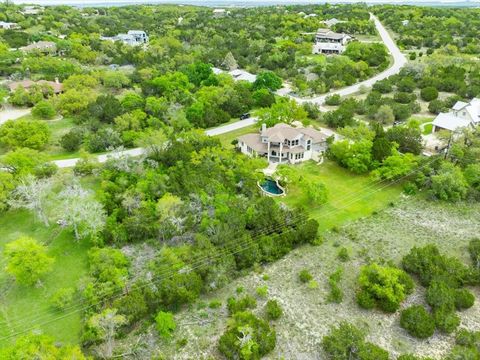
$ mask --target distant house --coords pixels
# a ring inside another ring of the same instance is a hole
[[[340,54],[344,51],[347,44],[352,38],[351,36],[343,33],[337,33],[332,31],[328,29],[318,29],[315,39],[315,43],[313,46],[313,54]]]
[[[9,30],[13,29],[17,29],[21,27],[16,23],[0,21],[0,29]]]
[[[47,41],[39,41],[37,42],[36,42],[20,48],[20,50],[26,53],[33,52],[35,52],[47,54],[56,54],[57,52],[57,46],[55,42]]]
[[[225,9],[214,9],[213,12],[213,16],[217,18],[224,17],[230,14],[230,12]]]
[[[243,135],[237,138],[237,147],[242,153],[253,157],[257,156],[266,157],[269,163],[289,163],[294,164],[312,159],[318,160],[327,147],[327,136],[321,132],[312,128],[296,128],[284,123],[280,123],[268,129],[264,123],[259,133],[255,133]]]
[[[22,11],[19,11],[24,15],[36,15],[42,13],[44,10],[45,9],[41,6],[34,6],[28,5],[30,6],[24,6]]]
[[[330,28],[335,25],[339,23],[345,22],[340,20],[339,20],[336,18],[330,18],[332,19],[325,20],[324,23],[326,26]]]
[[[31,80],[26,80],[11,82],[7,84],[8,88],[9,88],[10,92],[14,92],[17,88],[22,87],[26,90],[29,90],[32,86],[36,85],[43,86],[47,86],[51,87],[55,95],[63,92],[63,84],[58,81],[58,79],[57,78],[56,81],[52,81],[40,80],[36,82]]]
[[[241,69],[236,69],[234,70],[228,71],[228,73],[232,76],[235,81],[247,81],[251,83],[255,82],[256,78],[256,75]],[[227,71],[223,70],[219,68],[213,67],[212,70],[215,75],[218,75],[223,73],[227,73]]]
[[[149,40],[149,38],[145,31],[137,30],[130,30],[126,33],[128,34],[121,33],[113,37],[101,37],[101,40],[114,41],[120,41],[127,45],[133,46],[147,44]]]
[[[405,26],[409,25],[409,22],[411,21],[407,20],[402,20],[402,25]]]
[[[433,126],[432,131],[434,132],[442,130],[446,130],[454,132],[463,128],[466,128],[470,126],[474,127],[480,124],[480,98],[475,98],[468,102],[458,101],[453,107],[451,111],[447,113],[439,113],[432,123]]]

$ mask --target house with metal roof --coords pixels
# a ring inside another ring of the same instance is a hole
[[[339,23],[345,22],[340,20],[339,20],[336,18],[330,18],[332,19],[325,20],[324,23],[326,26],[330,28],[331,27]]]
[[[455,132],[456,131],[469,126],[476,127],[480,122],[480,98],[474,98],[469,102],[457,101],[450,112],[438,114],[432,123],[433,126],[432,131],[434,132],[442,130],[446,130]]]
[[[237,148],[243,153],[251,157],[259,156],[266,157],[269,163],[287,163],[294,164],[312,159],[318,161],[327,147],[327,135],[313,128],[306,128],[302,127],[296,128],[284,123],[280,123],[268,129],[264,123],[259,133],[254,133],[243,135],[237,138]]]
[[[313,46],[313,54],[340,54],[344,51],[347,43],[353,39],[350,35],[342,33],[337,33],[329,29],[319,29],[316,34],[315,39],[315,43]]]

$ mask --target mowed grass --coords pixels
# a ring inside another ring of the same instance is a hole
[[[43,277],[41,286],[25,286],[17,284],[9,275],[4,272],[0,275],[0,281],[3,287],[0,309],[0,346],[13,341],[14,337],[6,338],[19,332],[40,330],[45,333],[54,336],[57,341],[69,343],[78,343],[81,329],[81,311],[70,314],[68,310],[64,312],[59,312],[51,307],[50,298],[58,289],[70,287],[76,289],[78,281],[82,276],[86,275],[87,265],[87,251],[90,246],[89,242],[76,242],[68,230],[60,230],[56,223],[46,227],[34,219],[31,213],[23,211],[11,211],[0,216],[0,251],[3,251],[5,244],[15,240],[22,236],[30,236],[48,246],[48,254],[55,259],[52,271]],[[5,265],[5,259],[0,254],[0,262],[3,268]]]
[[[65,343],[80,343],[82,313],[79,309],[82,305],[78,302],[79,296],[75,296],[73,303],[68,306],[66,311],[62,312],[55,309],[51,306],[51,297],[58,290],[64,288],[72,288],[77,291],[79,280],[87,274],[87,252],[92,245],[88,240],[76,241],[69,229],[61,229],[53,220],[48,228],[37,220],[31,212],[24,210],[12,210],[0,215],[0,266],[5,267],[6,261],[3,257],[3,251],[6,244],[17,239],[22,236],[29,236],[48,246],[48,254],[55,259],[52,271],[43,277],[40,286],[25,286],[17,284],[4,270],[0,275],[1,292],[0,313],[0,347],[14,340],[16,336],[27,332],[39,330],[54,337],[57,341]],[[87,188],[96,191],[99,185],[95,178],[87,177],[81,179],[81,183]]]
[[[220,141],[224,147],[229,148],[234,148],[233,144],[232,146],[232,141],[236,139],[238,137],[245,134],[252,133],[256,133],[260,130],[260,126],[259,124],[255,124],[250,126],[233,131],[223,134],[215,136],[215,137],[219,138]]]
[[[322,165],[311,161],[292,167],[308,180],[322,182],[326,186],[328,193],[328,202],[322,205],[310,204],[300,185],[291,183],[287,188],[287,196],[278,199],[290,206],[304,206],[311,217],[317,220],[321,231],[329,230],[346,222],[371,215],[372,213],[381,209],[397,199],[401,192],[401,186],[375,182],[367,175],[356,175],[332,162],[327,160]]]

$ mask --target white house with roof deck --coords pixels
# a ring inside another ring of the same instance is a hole
[[[468,126],[474,127],[480,124],[480,98],[474,98],[469,102],[457,101],[450,112],[446,113],[441,113],[433,120],[432,125],[433,125],[432,132],[443,130],[446,130],[454,132],[463,128],[470,127]]]
[[[26,15],[36,15],[41,13],[44,11],[44,7],[36,5],[30,5],[22,7],[24,8],[20,12],[21,14]]]
[[[313,54],[341,54],[345,49],[348,42],[352,40],[352,38],[350,35],[342,33],[336,33],[329,29],[319,29],[316,34],[315,39],[315,43],[313,46]]]
[[[133,46],[147,44],[149,40],[149,38],[145,31],[139,30],[129,30],[126,34],[122,33],[119,34],[113,37],[101,37],[101,40],[114,41],[120,41],[127,45]]]
[[[9,22],[0,21],[0,29],[7,30],[15,29],[19,29],[20,27],[17,23]]]
[[[230,14],[230,11],[225,10],[227,9],[217,8],[212,11],[214,17],[218,18],[226,16]]]
[[[263,123],[259,133],[254,133],[243,135],[237,138],[237,148],[243,153],[249,156],[259,156],[266,157],[269,163],[288,163],[293,164],[298,163],[312,159],[318,161],[323,153],[327,148],[327,135],[315,129],[302,127],[296,128],[284,123],[279,123],[272,127],[268,128]]]

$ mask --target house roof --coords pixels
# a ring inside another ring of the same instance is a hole
[[[432,124],[437,127],[448,130],[453,131],[458,129],[467,127],[470,123],[470,121],[456,116],[452,113],[441,113],[433,120]]]
[[[53,88],[54,93],[59,93],[63,91],[63,84],[61,83],[51,81],[41,80],[40,80],[36,82],[27,79],[27,80],[18,81],[14,82],[10,82],[8,85],[10,91],[15,91],[18,87],[22,87],[27,90],[31,87],[36,84],[41,85],[47,85]]]
[[[260,132],[260,134],[254,133],[243,135],[237,138],[238,140],[243,142],[257,152],[267,152],[267,143],[262,142],[262,137],[268,137],[268,142],[275,142],[282,143],[286,140],[293,140],[303,136],[311,139],[313,144],[322,142],[326,140],[327,136],[318,130],[311,128],[296,128],[284,123],[280,123],[273,126]],[[297,146],[290,148],[285,146],[283,152],[299,153],[306,150],[302,146]]]
[[[321,28],[322,29],[318,29],[316,36],[318,37],[330,39],[339,40],[344,38],[348,36],[348,35],[342,33],[338,33],[334,32],[329,29],[325,29]]]
[[[238,69],[228,72],[234,79],[235,80],[239,81],[242,80],[247,81],[252,83],[255,82],[256,78],[256,75],[250,73],[244,70]]]
[[[323,133],[322,132],[312,128],[299,128],[298,130],[302,133],[312,138],[312,142],[315,143],[319,143],[325,141],[329,137]]]
[[[454,110],[460,110],[464,108],[464,107],[468,105],[468,103],[461,101],[457,101],[453,107],[451,108]]]
[[[248,134],[246,134],[241,136],[237,138],[238,141],[242,141],[244,142],[250,147],[257,152],[261,153],[263,152],[267,152],[267,144],[262,142],[261,138],[258,134],[252,133]]]
[[[323,22],[329,27],[330,27],[339,23],[344,22],[342,21],[341,21],[336,18],[333,18],[329,19]]]
[[[470,115],[472,119],[475,124],[479,122],[480,122],[480,100],[479,98],[475,98],[471,100],[471,101],[466,108],[465,108]]]

